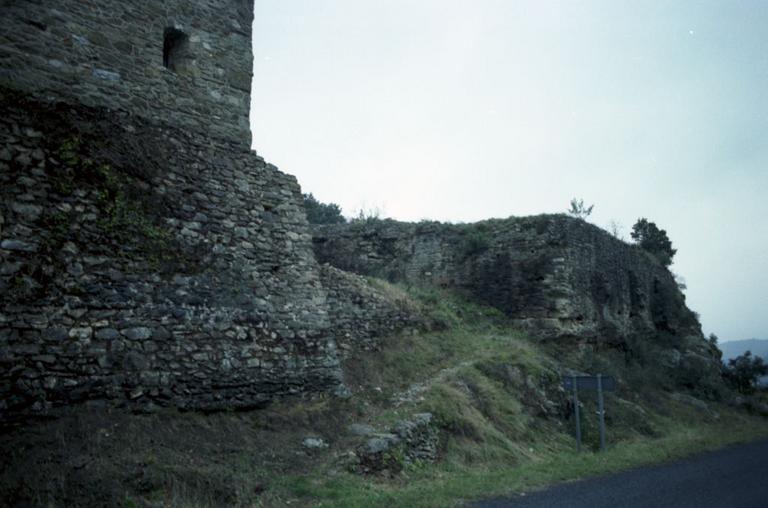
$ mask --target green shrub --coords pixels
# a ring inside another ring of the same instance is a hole
[[[310,193],[308,194],[303,194],[304,205],[307,219],[310,224],[336,224],[345,223],[346,219],[342,216],[340,206],[334,203],[323,203],[319,201]]]
[[[483,230],[473,229],[465,234],[461,248],[461,252],[464,259],[473,256],[478,255],[486,251],[490,248],[491,242],[489,234]]]
[[[762,376],[768,375],[768,366],[762,358],[752,355],[751,351],[748,351],[742,355],[732,359],[724,366],[723,373],[723,377],[730,385],[741,393],[746,394],[750,394],[754,392],[758,379]]]
[[[632,239],[644,250],[653,255],[663,266],[667,267],[672,263],[672,259],[678,250],[672,248],[672,244],[665,230],[658,228],[655,223],[651,222],[644,218],[640,218],[633,226],[631,234]]]

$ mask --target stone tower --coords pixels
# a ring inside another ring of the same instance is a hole
[[[31,92],[45,99],[71,101],[91,106],[100,106],[127,111],[147,119],[161,120],[183,128],[203,131],[212,136],[242,141],[243,145],[250,146],[249,114],[252,67],[251,28],[253,13],[253,0],[124,0],[114,1],[58,0],[54,2],[39,0],[0,0],[0,84]]]
[[[252,0],[0,0],[0,393],[0,422],[83,401],[144,407],[158,405],[210,410],[255,407],[281,395],[343,389],[335,339],[330,328],[327,299],[312,248],[298,182],[251,152],[248,118],[252,59],[251,42]]]

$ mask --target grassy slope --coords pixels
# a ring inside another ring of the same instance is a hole
[[[165,411],[149,415],[130,415],[117,411],[73,409],[58,419],[14,431],[0,439],[0,505],[96,505],[120,503],[124,506],[452,506],[471,499],[516,491],[678,457],[727,444],[768,435],[767,421],[710,401],[708,411],[674,401],[666,390],[672,382],[651,365],[627,364],[618,353],[566,345],[538,345],[510,327],[497,311],[467,303],[448,293],[419,291],[412,294],[443,331],[403,335],[385,340],[381,352],[358,352],[345,362],[346,380],[354,396],[345,400],[322,397],[277,403],[262,411],[205,415]],[[435,464],[403,464],[404,470],[365,477],[348,472],[349,452],[366,439],[348,432],[350,423],[366,423],[385,431],[393,422],[423,411],[432,412],[441,432],[441,460]],[[575,454],[566,394],[559,389],[560,372],[571,369],[608,372],[620,378],[619,390],[606,398],[610,450],[596,454],[595,402],[585,396],[584,424],[587,453]],[[302,447],[303,438],[322,437],[331,447],[313,452]],[[381,286],[395,299],[403,296],[397,288]],[[632,390],[648,377],[655,385]]]
[[[673,382],[651,365],[626,364],[616,352],[536,344],[505,324],[504,318],[494,310],[470,304],[448,293],[420,292],[415,295],[435,319],[445,325],[446,331],[390,339],[382,352],[360,354],[347,362],[348,381],[357,399],[368,403],[362,415],[370,421],[385,424],[424,410],[435,415],[445,438],[440,463],[407,465],[401,474],[365,478],[322,463],[311,474],[282,477],[262,505],[280,502],[325,506],[451,506],[470,499],[518,491],[667,460],[730,444],[768,436],[766,421],[709,401],[707,410],[676,402],[667,391]],[[607,453],[597,453],[596,404],[586,395],[583,426],[588,451],[579,455],[574,452],[571,417],[542,409],[550,399],[567,408],[566,395],[558,389],[562,369],[596,369],[617,375],[622,382],[618,392],[607,395],[607,418],[610,446]],[[628,384],[639,384],[646,377],[655,385],[633,390]]]

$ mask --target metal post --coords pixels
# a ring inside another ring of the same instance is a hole
[[[606,447],[605,429],[604,412],[604,404],[602,386],[602,378],[601,374],[597,374],[597,385],[598,405],[599,421],[600,443],[600,447],[602,451],[605,451]]]
[[[580,415],[578,395],[577,380],[576,376],[572,376],[573,388],[573,400],[575,412],[576,436],[577,453],[581,451],[581,438]]]

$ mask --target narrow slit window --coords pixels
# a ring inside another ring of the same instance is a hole
[[[182,31],[172,27],[165,29],[164,34],[163,57],[163,65],[170,70],[177,73],[183,72],[187,68],[191,58],[189,51],[189,37]]]

